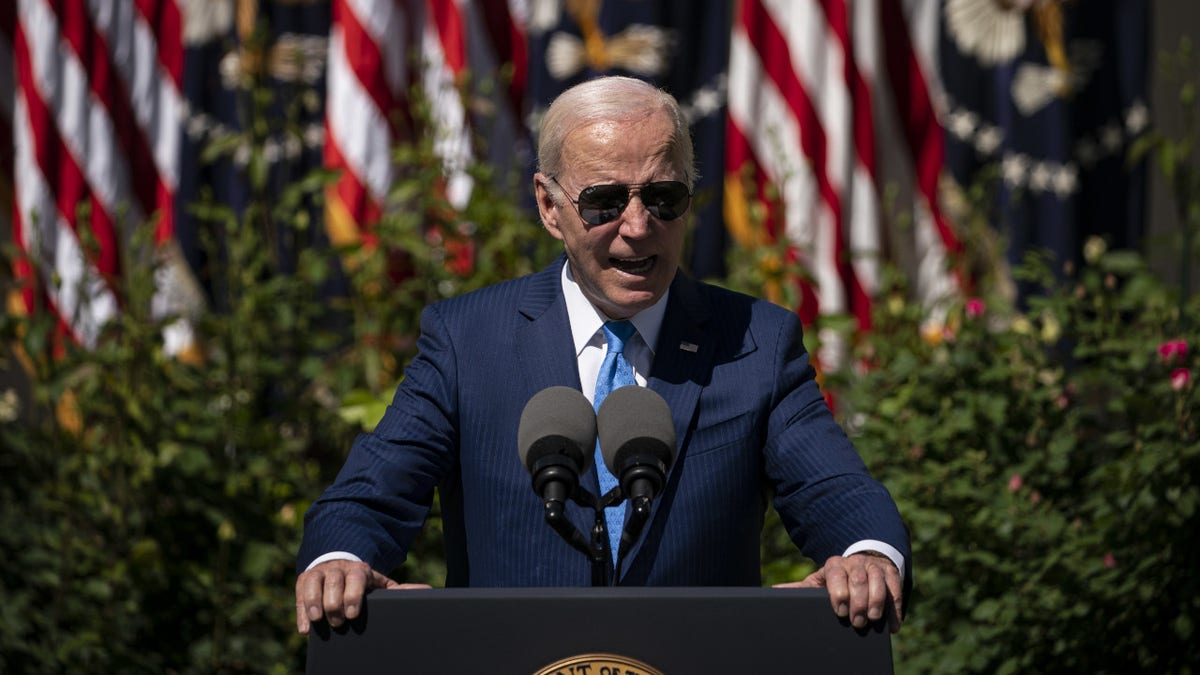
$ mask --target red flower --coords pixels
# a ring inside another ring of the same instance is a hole
[[[983,315],[986,309],[986,304],[982,299],[976,298],[970,298],[965,305],[965,313],[970,318],[977,318]]]
[[[1170,380],[1172,388],[1177,391],[1181,390],[1188,386],[1190,379],[1190,371],[1186,368],[1177,368],[1171,373]]]
[[[1107,552],[1103,557],[1103,562],[1104,566],[1108,569],[1112,569],[1116,567],[1116,562],[1115,558],[1111,552]]]
[[[1187,353],[1187,344],[1185,340],[1180,339],[1165,342],[1159,345],[1158,350],[1159,355],[1164,364],[1171,364],[1183,361],[1186,357]]]

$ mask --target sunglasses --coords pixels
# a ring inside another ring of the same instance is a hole
[[[613,221],[623,213],[635,191],[646,208],[654,218],[667,221],[679,218],[686,212],[690,204],[691,192],[684,183],[677,181],[658,181],[634,185],[608,184],[594,185],[583,189],[576,200],[571,200],[582,220],[591,225],[599,225]],[[549,176],[561,189],[565,190],[557,178]]]

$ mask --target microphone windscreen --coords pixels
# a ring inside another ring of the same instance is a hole
[[[606,465],[614,475],[621,476],[622,460],[632,454],[649,454],[669,468],[674,458],[676,443],[675,429],[669,406],[661,396],[648,388],[637,386],[625,386],[615,390],[606,397],[597,415],[597,427],[602,456]]]
[[[575,463],[581,473],[590,466],[596,440],[596,416],[591,404],[582,393],[575,389],[563,386],[555,386],[540,391],[527,402],[520,419],[518,433],[518,450],[522,464],[531,471],[538,460],[549,454],[562,454]]]

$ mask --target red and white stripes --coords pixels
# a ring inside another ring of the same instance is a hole
[[[413,43],[409,40],[411,19],[399,0],[333,0],[333,16],[327,66],[325,166],[342,172],[328,194],[326,226],[333,241],[338,244],[354,242],[371,233],[362,229],[366,224],[377,222],[394,177],[391,152],[406,127],[403,115],[408,109],[405,93],[410,85],[406,62]]]
[[[959,246],[936,205],[936,181],[941,162],[941,131],[933,111],[929,87],[909,39],[906,16],[898,0],[740,0],[735,13],[729,69],[727,164],[729,199],[744,199],[734,178],[750,166],[758,194],[749,196],[765,203],[775,189],[782,211],[768,209],[767,231],[774,237],[786,236],[810,277],[799,312],[807,324],[820,315],[850,313],[864,330],[870,327],[871,299],[878,289],[881,262],[895,255],[897,226],[885,224],[891,205],[880,204],[884,188],[915,173],[918,209],[928,215],[917,223],[912,235],[922,240],[920,254],[945,261],[945,252]],[[925,284],[932,293],[946,291],[949,276],[942,264],[924,264],[935,272]],[[747,237],[748,223],[730,222],[735,234]]]
[[[13,108],[14,148],[14,238],[36,265],[20,264],[18,275],[37,284],[26,285],[25,302],[30,310],[43,302],[78,343],[92,346],[102,325],[120,310],[112,285],[121,273],[121,252],[133,226],[157,216],[156,235],[161,243],[173,232],[173,197],[179,174],[179,115],[183,58],[180,11],[174,0],[144,0],[116,3],[103,0],[18,0],[13,45],[16,84]]]
[[[390,156],[395,145],[417,133],[433,134],[435,152],[443,162],[445,195],[452,208],[464,209],[474,186],[467,169],[473,158],[472,127],[463,93],[466,77],[485,77],[495,73],[502,62],[511,62],[523,75],[516,80],[523,86],[524,37],[508,5],[470,0],[333,0],[333,23],[329,48],[325,165],[341,172],[328,200],[327,227],[334,243],[373,242],[371,225],[378,222],[395,175]],[[432,128],[414,129],[407,94],[418,83],[429,105]],[[415,46],[422,63],[408,63]]]

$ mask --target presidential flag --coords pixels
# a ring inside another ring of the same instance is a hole
[[[1112,247],[1138,249],[1144,233],[1145,189],[1144,166],[1127,167],[1128,148],[1147,130],[1150,120],[1147,95],[1149,18],[1150,4],[1139,0],[1040,1],[946,0],[942,9],[941,65],[947,93],[946,130],[948,168],[962,189],[982,183],[995,198],[983,207],[1007,246],[1007,263],[1016,265],[1032,250],[1051,250],[1060,263],[1079,262],[1087,238],[1101,235]]]

